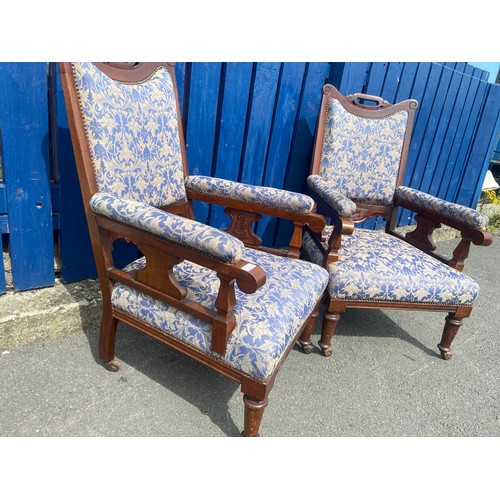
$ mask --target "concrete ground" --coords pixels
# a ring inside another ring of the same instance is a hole
[[[333,342],[334,356],[325,359],[317,349],[307,356],[297,348],[292,351],[277,378],[261,426],[262,436],[321,436],[325,437],[356,436],[469,436],[500,436],[500,347],[499,336],[500,248],[497,240],[491,247],[474,247],[464,270],[480,284],[481,292],[470,318],[465,320],[453,345],[454,358],[447,362],[440,359],[437,348],[446,313],[350,310],[342,316]],[[117,374],[106,371],[97,361],[97,337],[99,325],[99,291],[94,280],[32,292],[12,293],[0,297],[0,374],[0,436],[238,436],[243,427],[243,403],[238,384],[126,325],[119,326],[116,352],[122,368]],[[32,330],[33,338],[16,342],[16,332]],[[443,253],[451,251],[458,240],[441,243]],[[50,327],[43,311],[61,319]],[[319,321],[312,339],[317,343],[320,325]]]

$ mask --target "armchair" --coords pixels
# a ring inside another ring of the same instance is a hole
[[[124,322],[167,344],[241,384],[245,406],[244,436],[257,436],[269,392],[285,359],[298,339],[306,350],[311,348],[310,336],[329,274],[319,266],[298,259],[302,238],[303,226],[310,225],[315,232],[324,229],[324,217],[314,213],[315,202],[307,195],[198,176],[188,177],[186,154],[179,109],[173,63],[60,63],[61,77],[80,183],[103,299],[103,308],[99,339],[99,357],[111,372],[120,368],[115,356],[115,338],[118,321]],[[262,213],[292,219],[295,227],[288,252],[262,248],[251,227]],[[192,199],[224,203],[233,222],[227,230],[220,230],[194,221]],[[144,256],[121,269],[114,266],[112,247],[117,238],[134,243]]]
[[[325,85],[317,127],[311,170],[308,180],[308,193],[318,202],[318,212],[326,216],[331,223],[320,233],[307,228],[303,245],[305,257],[327,269],[330,276],[327,297],[328,304],[323,323],[320,347],[325,356],[332,355],[331,340],[342,312],[349,308],[370,308],[414,309],[449,312],[438,348],[443,359],[450,359],[452,355],[450,347],[464,318],[469,316],[479,291],[478,284],[461,272],[471,244],[490,245],[493,237],[483,230],[489,221],[484,215],[470,208],[451,203],[402,185],[415,110],[418,102],[411,100],[391,104],[377,96],[358,94],[343,96],[333,85]],[[442,224],[460,230],[461,239],[450,259],[438,254],[431,233]],[[416,228],[404,236],[394,230],[400,206],[416,213]],[[385,231],[356,228],[356,224],[376,215],[386,220]]]

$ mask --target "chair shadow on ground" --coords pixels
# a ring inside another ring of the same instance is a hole
[[[227,436],[240,436],[241,429],[235,424],[229,408],[229,402],[238,390],[239,384],[138,330],[119,322],[116,340],[116,356],[119,361],[128,365],[195,407],[206,416]],[[380,310],[349,310],[342,314],[333,342],[337,336],[349,337],[381,337],[398,339],[415,347],[434,358],[439,357],[438,353],[404,330],[404,325],[408,318],[402,318],[399,325]],[[93,358],[105,370],[98,354],[98,336],[100,324],[100,308],[95,308],[94,314],[89,314],[85,305],[79,307],[83,331],[87,338]],[[318,344],[323,313],[323,309],[316,323],[312,339],[315,345],[310,362],[315,362],[315,357],[320,355]],[[121,377],[121,373],[109,373],[109,377]],[[297,344],[293,349],[301,351]],[[334,355],[331,362],[335,362]]]
[[[239,384],[155,339],[132,327],[123,323],[119,322],[116,338],[116,357],[122,366],[126,364],[192,405],[209,418],[226,436],[240,436],[241,430],[234,422],[229,409],[229,401],[239,390]],[[80,306],[80,315],[82,323],[82,329],[88,341],[92,355],[95,360],[110,377],[123,377],[121,369],[118,373],[108,372],[99,358],[98,349],[98,337],[100,325],[100,314],[88,314],[85,306]],[[241,415],[243,415],[243,400],[241,399]]]
[[[441,358],[440,354],[437,350],[433,350],[427,343],[424,344],[420,339],[413,336],[404,328],[409,325],[408,311],[401,312],[401,319],[397,318],[395,321],[389,317],[385,311],[378,309],[358,309],[348,309],[340,315],[340,320],[336,329],[332,342],[332,346],[335,352],[335,337],[359,337],[382,338],[391,338],[398,339],[417,348],[422,351],[427,355],[434,358]],[[429,330],[432,335],[432,340],[436,346],[441,336],[443,327],[445,323],[445,313],[437,313],[427,312],[429,320]],[[429,340],[426,333],[426,340]],[[430,318],[434,315],[434,319]],[[404,352],[403,355],[408,356]]]

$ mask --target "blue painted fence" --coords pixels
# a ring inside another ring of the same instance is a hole
[[[344,93],[360,92],[380,95],[392,102],[408,98],[418,99],[419,103],[410,150],[405,184],[471,207],[476,205],[500,127],[500,86],[487,83],[488,73],[465,63],[279,63],[258,63],[178,63],[176,67],[190,173],[215,176],[238,181],[304,192],[312,150],[313,139],[323,83],[331,82]],[[1,63],[0,68],[0,130],[2,167],[0,171],[0,227],[4,249],[10,253],[14,289],[19,290],[48,286],[54,283],[54,250],[61,264],[61,280],[68,282],[95,276],[95,269],[80,194],[57,66],[52,63]],[[257,231],[266,244],[278,246],[286,243],[291,231],[291,224],[265,217],[258,224]],[[221,208],[196,203],[195,213],[198,220],[220,227],[228,224]],[[123,264],[135,256],[135,250],[123,244],[115,253]],[[412,213],[402,212],[399,225],[412,223]],[[4,273],[0,262],[0,293],[5,290]],[[380,221],[364,223],[370,227],[380,227]]]

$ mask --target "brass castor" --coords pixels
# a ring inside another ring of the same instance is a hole
[[[303,342],[299,340],[299,344],[305,354],[311,354],[313,351],[313,344],[310,342]]]
[[[105,362],[105,367],[108,371],[115,372],[119,371],[120,367],[120,366],[119,362],[114,359],[110,361],[106,363]]]
[[[438,343],[438,346],[437,346],[439,349],[441,354],[441,358],[444,360],[451,360],[453,355],[452,354],[450,349],[449,348],[445,348],[441,347]]]
[[[326,357],[330,357],[333,353],[333,351],[330,346],[323,346],[320,344],[319,346],[323,355]]]

